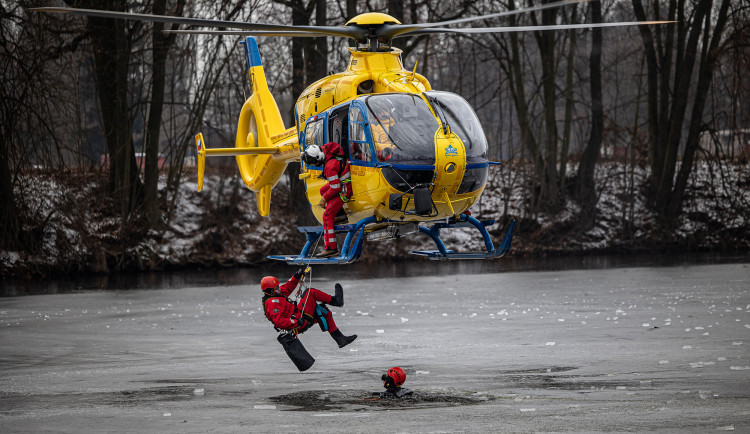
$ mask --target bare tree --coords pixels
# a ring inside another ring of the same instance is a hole
[[[54,75],[45,65],[63,57],[77,46],[79,39],[65,40],[66,29],[47,26],[39,16],[27,13],[28,1],[3,3],[0,11],[0,205],[0,246],[11,249],[20,248],[33,249],[38,240],[34,234],[50,215],[38,215],[36,210],[28,209],[23,202],[23,172],[34,167],[65,167],[65,152],[54,132],[58,125],[67,123],[64,105],[58,102],[70,99],[65,81],[71,79],[67,72],[74,69],[72,62],[61,66]]]
[[[161,216],[158,193],[159,167],[158,163],[165,90],[167,55],[176,38],[175,34],[163,33],[164,23],[153,23],[152,30],[152,58],[151,95],[148,119],[144,143],[146,158],[144,170],[145,174],[144,185],[145,192],[143,210],[150,227],[157,223]],[[153,13],[159,15],[164,15],[166,11],[166,0],[154,0]],[[183,11],[185,0],[178,0],[172,15],[181,16]]]
[[[724,31],[726,27],[730,0],[722,0],[715,6],[712,0],[702,0],[691,2],[684,0],[671,0],[665,5],[659,2],[654,2],[650,11],[645,10],[642,0],[632,0],[636,17],[640,20],[646,20],[650,17],[676,21],[676,23],[658,27],[644,26],[639,27],[645,53],[647,66],[649,153],[651,169],[648,195],[650,203],[665,221],[673,220],[680,212],[688,179],[691,172],[700,134],[704,124],[703,115],[707,93],[710,87],[714,68],[721,52]],[[663,16],[662,6],[666,6],[666,16]],[[697,78],[693,75],[697,67]],[[687,121],[687,131],[683,128]]]
[[[581,207],[579,222],[582,229],[588,229],[594,224],[596,213],[596,187],[594,179],[594,170],[600,155],[603,137],[604,117],[602,87],[602,28],[593,28],[592,33],[589,60],[591,103],[591,129],[588,143],[581,156],[575,185],[574,194]],[[600,1],[590,2],[591,18],[591,23],[599,23],[603,20]]]
[[[293,68],[291,88],[292,92],[292,100],[295,101],[308,85],[314,81],[326,75],[328,54],[326,38],[292,38],[292,58]],[[300,163],[290,163],[287,168],[286,173],[289,184],[290,191],[288,200],[290,207],[296,216],[298,225],[311,224],[316,221],[305,195],[305,190],[298,178],[300,171]],[[301,26],[310,25],[310,21],[313,11],[316,11],[316,25],[326,25],[327,15],[327,6],[325,0],[308,0],[306,4],[304,0],[275,0],[273,1],[291,8],[292,24]],[[290,117],[294,119],[294,108]]]

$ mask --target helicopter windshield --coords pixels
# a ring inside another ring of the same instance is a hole
[[[433,165],[435,160],[435,152],[434,137],[438,127],[438,123],[424,100],[417,95],[407,94],[382,94],[366,97],[366,103],[369,112],[368,117],[378,161],[402,164]]]
[[[467,157],[479,157],[486,158],[488,144],[481,125],[474,111],[468,103],[461,97],[453,93],[437,91],[424,92],[436,107],[444,113],[452,132],[456,134],[462,141],[465,145]]]

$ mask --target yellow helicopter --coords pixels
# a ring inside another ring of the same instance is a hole
[[[201,133],[196,136],[198,163],[198,191],[202,190],[206,156],[235,156],[244,185],[256,193],[257,209],[262,216],[269,216],[272,189],[277,184],[289,163],[297,161],[308,146],[336,142],[342,146],[350,166],[352,195],[337,219],[336,232],[346,234],[339,256],[327,258],[314,257],[314,251],[323,230],[322,226],[298,228],[308,238],[299,255],[268,256],[292,264],[331,263],[348,264],[359,258],[365,240],[393,239],[412,233],[424,233],[436,243],[436,250],[410,252],[436,260],[502,258],[510,249],[515,221],[511,223],[502,242],[495,248],[486,228],[493,220],[478,221],[468,211],[484,192],[489,166],[498,164],[487,159],[487,141],[475,112],[463,98],[453,93],[433,90],[428,80],[414,69],[406,70],[401,61],[401,50],[390,45],[394,38],[435,33],[480,33],[603,27],[662,23],[653,21],[520,27],[450,28],[444,26],[552,8],[587,0],[565,0],[527,8],[480,16],[426,24],[403,24],[391,16],[381,13],[365,13],[355,17],[342,26],[294,26],[201,19],[71,8],[36,8],[40,11],[200,26],[212,26],[239,29],[232,31],[173,30],[176,33],[225,34],[242,35],[252,93],[241,108],[234,148],[207,148]],[[312,37],[330,36],[350,38],[356,40],[346,71],[328,76],[312,84],[299,96],[295,106],[295,125],[287,127],[269,89],[255,36]],[[457,227],[475,227],[483,238],[486,250],[477,252],[455,252],[446,248],[439,231]],[[317,219],[322,222],[323,208],[318,207],[321,187],[327,182],[321,175],[323,167],[303,163],[300,179],[304,181],[308,200]]]

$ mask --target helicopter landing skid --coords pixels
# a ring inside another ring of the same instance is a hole
[[[435,223],[431,227],[419,226],[419,231],[429,236],[436,244],[438,250],[410,251],[411,254],[424,256],[432,260],[492,259],[502,257],[510,250],[515,223],[513,219],[505,236],[496,250],[485,227],[494,224],[494,220],[488,220],[480,221],[469,215],[461,214],[457,220]],[[284,261],[291,265],[330,264],[348,264],[357,260],[361,254],[365,233],[365,228],[368,224],[384,222],[374,217],[368,217],[354,224],[338,225],[334,227],[337,233],[347,233],[340,253],[337,257],[323,258],[315,257],[313,250],[323,232],[323,226],[298,227],[298,230],[306,235],[307,241],[299,255],[273,255],[266,258]],[[447,250],[440,236],[440,230],[474,226],[482,236],[485,243],[486,251],[482,252],[474,252],[458,253],[451,250]]]
[[[313,256],[314,252],[310,252],[314,248],[323,232],[323,226],[316,226],[298,227],[298,230],[306,235],[307,240],[305,245],[299,255],[275,255],[269,256],[266,258],[284,261],[291,265],[328,264],[347,264],[356,261],[361,254],[364,237],[364,230],[366,225],[377,221],[376,217],[369,217],[359,221],[355,224],[339,225],[334,226],[336,233],[345,232],[346,236],[341,249],[339,256],[327,258],[321,258]]]
[[[424,256],[432,260],[443,260],[488,259],[503,257],[510,250],[515,222],[515,218],[512,222],[505,236],[496,250],[485,227],[494,224],[494,220],[490,220],[480,221],[469,215],[461,214],[459,221],[453,222],[440,222],[435,224],[428,228],[423,226],[418,227],[420,232],[429,236],[435,243],[439,250],[412,251],[409,253],[417,255]],[[482,252],[474,252],[458,253],[451,250],[447,250],[440,236],[440,230],[445,229],[465,227],[471,227],[475,227],[481,234],[485,243],[486,251]]]

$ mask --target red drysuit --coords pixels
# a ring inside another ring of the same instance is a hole
[[[334,228],[334,223],[336,215],[341,209],[344,203],[349,201],[352,195],[352,191],[350,182],[351,176],[348,162],[344,156],[343,150],[339,144],[335,142],[329,142],[323,146],[325,154],[325,161],[323,173],[328,183],[320,189],[321,196],[326,202],[325,210],[323,215],[324,241],[325,250],[337,250],[336,236]]]
[[[290,301],[288,297],[295,289],[300,281],[293,275],[285,284],[279,286],[279,290],[284,296],[277,296],[267,295],[263,297],[263,305],[266,317],[279,329],[290,330],[295,330],[299,333],[307,330],[310,326],[320,320],[322,330],[332,332],[338,329],[329,310],[322,307],[318,308],[318,302],[327,304],[331,302],[331,296],[312,287],[304,293],[299,301],[299,306],[294,302]],[[300,319],[304,311],[306,323],[300,328]]]

